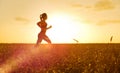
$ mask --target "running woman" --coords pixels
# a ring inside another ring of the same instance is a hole
[[[42,40],[44,40],[48,43],[51,43],[51,41],[46,34],[46,31],[52,27],[52,26],[47,27],[47,23],[46,22],[47,18],[47,14],[45,13],[44,13],[40,15],[40,20],[37,24],[41,29],[40,33],[38,35],[38,39],[36,45],[37,47],[39,43],[41,43]]]

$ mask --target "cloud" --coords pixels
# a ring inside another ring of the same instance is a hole
[[[78,3],[74,4],[71,4],[72,7],[77,8],[92,8],[92,6],[88,5],[76,4]]]
[[[56,2],[56,0],[48,0],[46,1]]]
[[[112,24],[110,23],[115,24],[120,24],[120,20],[104,20],[99,22],[98,21],[97,25],[103,25]]]
[[[22,17],[16,17],[15,19],[16,21],[25,22],[29,22],[29,19]]]
[[[79,8],[83,7],[83,5],[79,4],[71,4],[72,7]]]
[[[92,24],[94,22],[90,20],[84,20],[80,22],[87,24]]]
[[[85,8],[92,8],[92,6],[85,6]]]
[[[97,2],[94,6],[95,10],[99,10],[97,11],[104,10],[108,10],[116,8],[115,7],[115,5],[113,4],[114,3],[109,0],[101,0]]]

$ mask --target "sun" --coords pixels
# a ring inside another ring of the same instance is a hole
[[[76,37],[79,31],[79,27],[78,26],[74,21],[73,17],[67,14],[55,14],[50,17],[49,18],[47,21],[48,23],[48,25],[52,25],[52,27],[47,33],[49,37],[50,37],[53,42],[58,43],[69,43],[73,42],[73,40],[75,37],[75,35]]]

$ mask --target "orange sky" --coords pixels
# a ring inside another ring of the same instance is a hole
[[[48,14],[48,18],[47,23],[48,21],[48,26],[52,24],[52,28],[51,29],[47,31],[47,34],[54,44],[55,43],[76,43],[75,39],[79,41],[79,43],[108,43],[110,39],[111,36],[113,36],[113,43],[120,43],[120,38],[119,40],[120,34],[120,4],[120,0],[93,0],[95,1],[87,0],[18,0],[0,0],[0,43],[35,43],[37,39],[37,36],[40,31],[40,29],[36,24],[39,20],[39,15],[44,12],[45,12]]]

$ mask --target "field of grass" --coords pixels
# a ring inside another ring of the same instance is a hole
[[[40,47],[35,48],[33,44],[0,44],[0,73],[120,73],[120,44],[56,44],[48,45],[44,44],[39,46]]]

